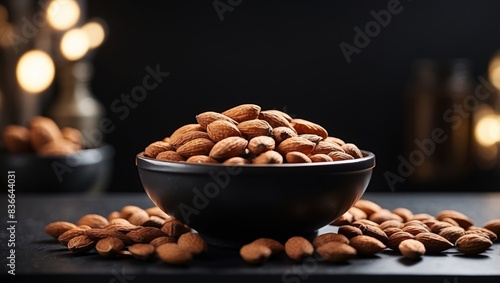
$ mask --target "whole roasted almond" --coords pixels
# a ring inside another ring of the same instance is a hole
[[[475,234],[486,237],[487,238],[493,242],[495,242],[497,239],[497,235],[491,231],[485,228],[481,228],[479,227],[471,229],[470,226],[465,232],[465,234]]]
[[[170,135],[169,139],[169,143],[171,143],[173,145],[178,143],[178,141],[177,141],[184,133],[192,131],[205,131],[205,130],[200,124],[196,123],[192,123],[190,124],[186,124],[178,128]]]
[[[325,141],[319,141],[316,145],[311,154],[327,154],[333,151],[337,151],[344,152],[344,151],[341,146],[335,143],[333,143]]]
[[[338,226],[347,225],[351,224],[354,220],[354,218],[353,214],[348,211],[346,211],[346,212],[329,224],[331,225]]]
[[[287,139],[292,137],[296,137],[298,136],[296,132],[292,129],[290,127],[280,126],[282,127],[277,127],[273,128],[272,132],[272,136],[273,136],[277,144],[278,144]]]
[[[155,248],[163,244],[168,243],[177,243],[177,239],[173,237],[167,236],[162,236],[158,237],[149,242],[149,244],[153,245]]]
[[[132,242],[124,233],[114,230],[103,228],[93,228],[85,230],[85,235],[86,235],[91,239],[97,241],[98,241],[105,238],[117,238],[121,240],[122,242],[126,243],[130,243]]]
[[[275,111],[262,110],[259,114],[259,119],[267,121],[271,126],[273,128],[279,127],[283,126],[288,128],[293,129],[290,123],[286,117]]]
[[[272,137],[268,136],[258,136],[250,139],[247,146],[251,153],[258,155],[264,152],[275,149],[275,141]]]
[[[368,219],[380,224],[385,221],[390,220],[395,220],[401,222],[403,222],[403,219],[399,216],[398,215],[391,212],[390,210],[386,209],[382,209],[380,210],[375,212],[369,215]]]
[[[275,255],[283,253],[285,249],[283,244],[280,242],[276,240],[271,238],[267,238],[263,237],[264,238],[259,238],[253,241],[252,243],[254,244],[258,244],[263,245],[267,247],[272,250],[272,255]]]
[[[225,160],[232,157],[239,156],[243,153],[249,142],[245,138],[239,137],[228,137],[216,143],[211,149],[208,154],[211,157],[217,160]]]
[[[323,137],[320,136],[315,134],[299,134],[298,137],[301,137],[306,139],[316,144],[316,145],[321,141],[323,140]]]
[[[403,226],[402,231],[407,232],[415,236],[422,233],[429,233],[429,230],[428,230],[422,226],[418,225],[410,225],[405,227],[404,228]]]
[[[444,218],[438,221],[446,222],[452,224],[454,226],[461,226],[458,223],[458,222],[451,218],[447,217]]]
[[[386,233],[386,235],[389,237],[395,233],[400,232],[402,232],[401,228],[392,227],[388,227],[390,228],[386,228],[382,230]]]
[[[238,122],[241,122],[249,120],[257,119],[259,116],[261,109],[262,108],[258,105],[254,104],[241,104],[226,110],[221,113],[222,114],[229,117]]]
[[[273,130],[271,126],[267,121],[258,119],[252,119],[254,120],[249,120],[241,122],[237,125],[237,127],[241,134],[248,139],[259,136],[272,136],[272,132]]]
[[[393,219],[389,219],[385,221],[384,221],[379,224],[379,227],[383,230],[387,229],[388,228],[401,228],[403,227],[403,223],[401,221]]]
[[[321,258],[328,262],[338,263],[339,262],[345,262],[353,258],[358,254],[355,248],[345,243],[339,242],[328,242],[316,248],[316,251]]]
[[[238,137],[242,135],[237,126],[233,123],[226,120],[217,120],[207,125],[207,131],[208,135],[212,141],[217,142],[224,139],[228,137],[237,136],[239,136]]]
[[[144,151],[144,155],[147,157],[156,158],[157,155],[162,152],[167,151],[171,151],[175,150],[173,146],[169,143],[162,141],[156,141],[151,143],[146,147]]]
[[[47,117],[41,116],[35,116],[29,120],[28,125],[29,132],[30,136],[30,142],[33,147],[36,151],[40,151],[41,147],[50,142],[57,140],[62,139],[62,134],[59,127],[53,119]]]
[[[491,231],[497,235],[499,238],[500,236],[500,219],[492,219],[484,223],[482,227],[487,229]]]
[[[138,229],[136,229],[129,232],[126,235],[130,240],[136,243],[148,243],[152,241],[154,239],[158,237],[165,236],[165,235],[160,228],[152,227],[141,227]]]
[[[202,130],[191,130],[193,131],[188,131],[184,133],[178,135],[175,139],[171,139],[172,147],[173,147],[172,151],[177,149],[181,146],[188,142],[198,138],[203,138],[210,139],[209,135],[206,131]]]
[[[111,257],[115,256],[125,247],[125,243],[119,238],[113,237],[107,237],[97,240],[95,247],[95,248],[98,254],[105,257]]]
[[[457,250],[465,254],[478,254],[484,252],[492,246],[492,242],[488,238],[475,234],[468,234],[459,238],[456,242],[456,246]]]
[[[73,238],[67,243],[67,247],[71,252],[76,253],[83,253],[87,252],[91,250],[95,247],[96,243],[96,242],[85,235],[81,235]]]
[[[192,255],[197,256],[206,252],[207,252],[208,247],[207,243],[204,239],[200,234],[193,232],[189,232],[183,234],[179,236],[177,243],[180,246],[178,247],[188,250]]]
[[[67,140],[72,142],[76,147],[79,150],[85,147],[85,141],[84,137],[82,133],[79,129],[73,127],[65,126],[60,129],[61,131],[62,137]]]
[[[435,219],[435,217],[427,213],[417,213],[413,215],[412,218],[407,220],[407,222],[414,220],[422,222],[422,221],[426,220]]]
[[[289,258],[295,261],[299,262],[310,256],[314,254],[314,247],[310,241],[303,237],[299,236],[292,236],[286,241],[284,246],[285,248],[285,252]]]
[[[185,161],[188,163],[213,163],[211,164],[219,163],[219,161],[209,156],[205,155],[195,155],[190,157]]]
[[[151,258],[155,253],[156,248],[154,245],[145,243],[137,243],[133,244],[128,247],[128,251],[132,254],[132,258],[133,257],[140,260],[147,260]]]
[[[416,226],[421,228],[429,232],[431,232],[430,228],[420,220],[410,220],[404,223],[402,228],[404,228],[408,226]],[[426,221],[428,220],[423,220]]]
[[[305,154],[301,152],[297,151],[290,151],[292,152],[288,152],[285,156],[285,159],[287,163],[312,163],[311,159]]]
[[[180,247],[175,243],[166,243],[156,247],[155,251],[159,259],[164,262],[168,264],[175,265],[186,265],[191,262],[193,258],[192,254],[188,251]]]
[[[392,210],[393,213],[399,215],[403,220],[404,223],[413,217],[413,212],[407,208],[399,207]]]
[[[45,233],[46,233],[53,237],[57,239],[59,236],[68,230],[78,227],[75,224],[67,221],[55,221],[46,225],[44,229]]]
[[[346,142],[342,139],[338,137],[330,136],[329,136],[323,140],[326,140],[324,141],[335,143],[341,146],[345,144]]]
[[[379,225],[379,224],[375,222],[368,219],[358,219],[351,223],[351,225],[357,227],[361,229],[365,225],[374,226],[378,227]]]
[[[281,110],[275,109],[267,109],[266,112],[270,113],[274,113],[278,115],[283,116],[287,121],[291,122],[293,118],[287,113]]]
[[[283,156],[279,153],[278,152],[273,150],[269,150],[259,155],[252,159],[252,163],[255,164],[279,164],[283,163]]]
[[[205,138],[198,138],[188,142],[177,148],[177,153],[181,155],[182,157],[187,158],[188,158],[195,155],[209,155],[209,154],[214,146],[214,142],[212,140]]]
[[[195,116],[196,119],[198,123],[202,128],[206,130],[208,125],[213,122],[217,120],[225,120],[232,123],[236,125],[238,124],[238,122],[231,118],[227,116],[217,112],[211,111],[206,111]]]
[[[349,244],[349,240],[345,235],[331,232],[327,232],[329,233],[324,233],[315,237],[312,242],[313,247],[316,249],[321,246],[327,243],[332,241],[342,243]]]
[[[171,237],[178,238],[183,234],[186,233],[191,232],[191,228],[185,224],[178,220],[174,218],[167,220],[162,227],[161,230],[164,234]]]
[[[333,161],[351,160],[355,158],[354,157],[347,153],[339,151],[332,151],[327,154]]]
[[[331,162],[334,160],[331,157],[326,154],[312,154],[314,155],[310,155],[309,157],[312,162]]]
[[[149,216],[156,216],[165,219],[165,220],[168,219],[172,218],[172,217],[157,206],[154,206],[144,209]]]
[[[86,235],[85,234],[85,230],[87,229],[81,229],[83,228],[75,227],[77,228],[70,229],[62,233],[57,239],[60,243],[66,246],[70,240],[78,236]]]
[[[447,227],[440,230],[439,235],[445,238],[452,243],[455,243],[461,236],[465,235],[465,231],[462,227],[456,226],[450,226],[452,227]]]
[[[358,227],[363,233],[363,235],[365,235],[373,237],[377,239],[383,243],[386,243],[388,239],[388,237],[385,233],[380,227],[372,225],[360,225],[362,226]]]
[[[373,237],[365,235],[359,235],[361,236],[357,236],[350,239],[349,245],[355,248],[357,252],[357,254],[362,255],[373,255],[382,251],[386,248],[386,245],[379,240]]]
[[[442,210],[436,214],[435,218],[441,221],[445,218],[450,218],[457,222],[459,226],[465,229],[466,229],[471,226],[473,226],[474,223],[472,219],[466,215],[460,212],[453,210]]]
[[[420,233],[415,236],[415,240],[417,240],[423,243],[428,253],[438,253],[446,250],[451,248],[455,245],[442,236],[439,235],[431,232],[422,232],[424,233]]]
[[[415,239],[415,236],[407,232],[400,231],[393,234],[389,237],[386,244],[387,246],[388,247],[393,250],[398,250],[399,248],[399,244],[403,241],[409,239]]]
[[[160,152],[155,158],[159,160],[170,161],[176,161],[181,162],[186,160],[184,157],[175,151],[162,151],[164,152]]]
[[[252,163],[247,159],[242,157],[236,156],[237,157],[232,157],[227,159],[223,161],[223,164],[228,165],[243,165]]]
[[[348,209],[348,213],[349,211],[353,216],[354,217],[354,221],[362,219],[367,219],[368,216],[366,212],[356,207],[352,206],[352,207]]]
[[[422,257],[426,252],[426,248],[425,248],[424,244],[419,241],[412,239],[406,239],[401,242],[398,247],[399,250],[404,257],[411,259],[418,259]]]
[[[298,118],[294,118],[293,120],[292,118],[291,124],[297,133],[298,134],[313,134],[321,136],[324,139],[328,137],[328,133],[326,129],[320,125],[318,124],[305,119]]]
[[[368,216],[378,211],[382,210],[382,207],[373,201],[366,199],[359,199],[352,205],[355,207],[364,211]]]
[[[5,149],[11,153],[19,153],[32,152],[33,150],[30,139],[30,132],[27,127],[19,125],[15,125],[11,124],[13,125],[8,125],[4,128],[2,137]]]
[[[109,224],[109,221],[104,216],[97,214],[87,214],[83,216],[76,222],[77,227],[78,226],[83,225],[87,225],[91,227],[92,228],[103,228]]]
[[[337,233],[345,236],[349,239],[356,236],[361,235],[362,235],[362,231],[358,228],[350,225],[343,225],[339,227]]]
[[[141,226],[146,227],[152,227],[161,228],[165,222],[166,220],[163,218],[156,216],[152,215],[154,216],[149,216],[149,219],[142,223]]]
[[[267,246],[263,244],[259,243],[250,243],[244,245],[240,248],[239,253],[242,259],[248,263],[252,264],[253,265],[260,265],[267,261],[270,257],[272,254],[272,250]]]
[[[307,155],[307,154],[311,153],[315,146],[315,143],[312,142],[304,138],[300,137],[290,137],[279,144],[276,149],[278,152],[284,156],[289,152],[294,151],[298,151],[303,153]]]
[[[107,217],[108,222],[110,222],[110,224],[112,220],[120,218],[120,212],[118,211],[113,211],[109,213]]]
[[[355,144],[351,143],[347,143],[341,146],[342,148],[345,152],[346,153],[350,155],[356,159],[357,158],[362,158],[363,156],[362,152],[361,151]]]
[[[142,209],[134,211],[127,219],[132,225],[141,225],[145,222],[149,220],[150,216],[149,215],[145,210]]]
[[[127,206],[123,206],[120,211],[120,218],[126,219],[128,222],[128,219],[134,212],[144,210],[140,207],[135,205],[125,205]]]

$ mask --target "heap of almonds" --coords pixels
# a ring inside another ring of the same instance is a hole
[[[79,150],[85,148],[83,135],[80,130],[72,127],[59,127],[52,118],[42,116],[35,116],[29,120],[27,126],[12,124],[5,127],[2,133],[2,137],[6,151],[12,153],[35,153],[41,156],[53,156],[60,155],[65,156],[75,153]]]
[[[207,111],[195,116],[196,122],[179,127],[170,135],[145,147],[144,156],[167,161],[177,161],[193,163],[254,164],[308,163],[315,162],[330,162],[360,158],[364,156],[355,144],[347,142],[337,137],[330,136],[325,128],[318,124],[302,118],[293,118],[285,112],[273,109],[264,110],[257,104],[242,104],[221,112]]]
[[[254,265],[261,265],[275,255],[284,254],[289,258],[298,262],[315,255],[325,261],[334,263],[345,262],[356,257],[373,255],[389,249],[408,259],[418,259],[427,254],[440,253],[453,248],[466,255],[475,255],[487,252],[500,235],[500,219],[489,220],[480,227],[475,225],[471,218],[460,212],[453,210],[443,210],[435,215],[424,213],[414,213],[406,208],[386,209],[371,200],[360,199],[343,215],[329,225],[338,226],[338,231],[325,233],[317,236],[312,241],[300,236],[293,236],[283,243],[271,238],[259,238],[240,247],[239,254],[244,261]],[[88,214],[83,216],[75,223],[64,221],[55,221],[45,226],[45,232],[56,239],[74,253],[82,253],[95,250],[101,256],[119,258],[134,258],[140,260],[151,260],[158,259],[171,265],[186,265],[198,257],[208,252],[208,245],[202,236],[185,224],[167,214],[157,207],[143,208],[131,205],[127,205],[105,217],[98,214]]]

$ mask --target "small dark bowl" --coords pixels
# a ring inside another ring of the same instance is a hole
[[[4,150],[0,152],[0,168],[2,184],[8,184],[7,175],[7,171],[15,171],[15,192],[44,193],[73,192],[100,192],[106,189],[110,179],[113,167],[114,148],[107,143],[95,148],[81,150],[70,156],[50,156],[44,157],[38,156],[34,153],[9,153]]]
[[[375,163],[375,154],[363,150],[364,157],[359,159],[333,162],[291,164],[249,165],[230,166],[219,164],[191,164],[183,162],[168,162],[145,157],[141,151],[136,157],[136,164],[142,185],[150,199],[162,210],[185,223],[205,237],[209,244],[221,247],[236,248],[258,237],[270,237],[283,242],[291,236],[300,235],[310,239],[317,235],[317,231],[343,214],[363,195],[370,181]]]

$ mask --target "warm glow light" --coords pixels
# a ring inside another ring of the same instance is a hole
[[[89,46],[91,49],[97,47],[103,43],[106,34],[103,25],[99,22],[95,21],[91,21],[87,23],[81,28],[81,29],[86,32],[89,39]]]
[[[77,2],[73,0],[52,0],[49,4],[47,8],[47,19],[50,25],[54,28],[58,30],[65,30],[70,28],[76,24],[80,16],[80,8]]]
[[[65,58],[72,61],[77,60],[81,58],[86,54],[89,49],[89,39],[86,32],[80,29],[73,29],[66,32],[63,36],[61,40],[60,47],[62,53]]]
[[[493,145],[498,142],[500,142],[500,118],[494,115],[489,115],[484,117],[477,123],[475,131],[475,136],[478,143],[484,146],[489,146]]]
[[[488,74],[489,80],[493,85],[495,88],[500,89],[500,54],[496,53],[491,60],[488,67]]]
[[[32,50],[22,55],[17,65],[16,72],[17,80],[22,88],[27,91],[34,94],[39,93],[48,88],[54,79],[55,71],[54,63],[48,54],[42,51],[36,50]]]

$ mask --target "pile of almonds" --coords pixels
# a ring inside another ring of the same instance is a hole
[[[284,254],[293,261],[300,262],[311,256],[317,256],[326,262],[336,263],[345,262],[356,257],[369,256],[389,250],[393,251],[408,259],[418,259],[427,254],[442,253],[453,248],[466,255],[475,255],[488,252],[500,233],[500,219],[489,220],[480,227],[475,225],[471,218],[460,212],[453,210],[443,210],[435,215],[424,213],[414,213],[406,208],[386,209],[371,200],[360,199],[343,215],[329,225],[338,227],[337,232],[329,232],[318,235],[312,241],[300,236],[292,236],[284,243],[271,238],[259,238],[240,247],[239,254],[243,260],[252,265],[261,265],[274,256]],[[208,253],[208,245],[202,236],[185,224],[167,214],[157,207],[143,209],[133,205],[127,205],[105,217],[98,214],[88,214],[83,216],[75,223],[64,221],[51,222],[45,226],[45,232],[56,239],[74,253],[96,251],[100,256],[116,258],[134,258],[140,260],[160,260],[171,265],[187,265],[198,257]]]
[[[267,164],[329,162],[360,158],[364,156],[355,144],[347,142],[337,137],[330,136],[325,128],[318,124],[302,118],[293,118],[285,112],[273,109],[264,110],[257,104],[241,104],[221,112],[207,111],[195,116],[197,122],[180,126],[170,135],[145,147],[144,153],[146,157],[155,158],[159,160],[195,163],[218,163],[239,165],[244,164]]]
[[[65,156],[73,154],[82,149],[85,148],[83,135],[80,130],[72,127],[59,127],[52,118],[42,116],[36,116],[30,119],[27,126],[18,125],[14,124],[8,125],[3,130],[2,135],[4,146],[7,152],[14,153],[35,153],[41,156]]]

